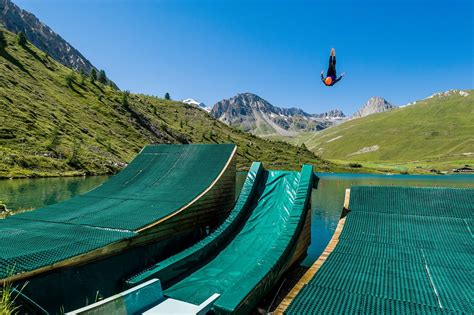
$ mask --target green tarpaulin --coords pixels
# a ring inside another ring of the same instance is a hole
[[[306,216],[312,186],[313,174],[311,166],[304,166],[301,172],[279,171],[264,171],[260,177],[257,189],[251,205],[251,212],[244,224],[228,245],[219,252],[212,260],[196,271],[166,290],[165,296],[195,304],[200,304],[215,293],[221,294],[214,305],[214,310],[218,313],[248,312],[254,307],[258,301],[276,282],[287,267]]]

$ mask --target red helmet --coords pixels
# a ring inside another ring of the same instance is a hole
[[[328,84],[328,86],[332,84],[332,80],[333,81],[331,77],[327,77],[324,81],[327,86]]]

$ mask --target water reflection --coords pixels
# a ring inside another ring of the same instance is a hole
[[[91,176],[89,177],[59,177],[49,178],[0,180],[0,201],[6,204],[9,209],[14,210],[20,210],[36,208],[56,203],[65,200],[82,193],[86,192],[99,185],[106,180],[109,176]]]

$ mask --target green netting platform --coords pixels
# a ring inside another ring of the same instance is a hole
[[[191,202],[209,187],[217,178],[232,158],[235,148],[233,144],[204,144],[200,145],[152,145],[145,147],[142,151],[123,171],[92,191],[64,202],[12,216],[0,221],[0,280],[14,274],[34,270],[137,235],[138,230],[168,216]]]
[[[473,314],[474,310],[474,252],[473,239],[474,189],[466,189],[358,186],[351,188],[349,211],[337,245],[313,278],[305,285],[286,310],[285,314],[372,313],[403,313],[430,314],[443,312]]]

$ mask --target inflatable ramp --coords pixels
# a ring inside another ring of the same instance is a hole
[[[0,281],[18,281],[31,280],[25,290],[45,304],[66,305],[79,306],[61,291],[75,289],[79,291],[68,295],[79,294],[83,304],[87,297],[92,300],[97,290],[102,294],[115,293],[119,288],[120,279],[136,270],[142,269],[154,259],[163,259],[181,246],[187,246],[202,236],[206,228],[218,226],[227,216],[235,201],[235,145],[222,145],[205,144],[201,145],[149,145],[120,173],[92,191],[64,202],[12,216],[0,221]],[[50,284],[47,295],[42,296],[41,289],[35,287],[36,278],[44,285],[48,278],[55,282]],[[102,259],[114,255],[115,259],[107,263]],[[53,271],[65,271],[69,271],[54,275]],[[97,264],[83,265],[95,261],[101,261]],[[77,270],[70,270],[74,266],[79,266]],[[75,281],[80,284],[74,288]],[[125,252],[131,253],[126,257]]]
[[[159,314],[170,308],[166,305],[201,305],[213,298],[213,310],[217,313],[229,313],[250,312],[258,302],[277,282],[290,265],[304,254],[309,243],[309,220],[309,205],[313,180],[313,171],[311,166],[304,165],[301,172],[279,171],[267,171],[262,169],[260,163],[253,163],[236,206],[224,224],[206,239],[185,251],[160,263],[129,279],[128,284],[136,284],[154,277],[168,279],[182,278],[164,290],[165,301],[154,309],[150,310],[150,314]],[[181,312],[178,306],[176,313]]]
[[[474,189],[422,188],[398,187],[354,187],[350,190],[349,213],[340,220],[333,238],[320,259],[314,264],[279,307],[276,313],[298,314],[358,313],[367,314],[390,313],[418,314],[449,313],[473,314],[474,258],[473,234],[474,220]]]

